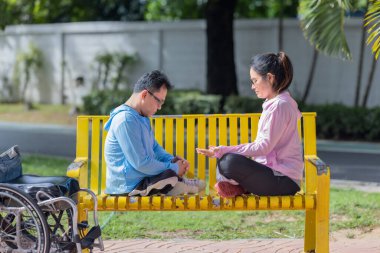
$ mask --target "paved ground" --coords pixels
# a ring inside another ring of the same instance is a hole
[[[131,239],[127,240],[109,240],[105,241],[105,252],[110,253],[195,253],[199,252],[210,253],[296,253],[303,252],[303,239],[255,239],[233,240],[224,241],[202,240],[180,239],[163,240],[143,239]],[[380,253],[380,227],[371,231],[347,230],[335,232],[330,235],[330,253]],[[98,253],[102,251],[94,250]]]
[[[105,241],[105,252],[120,253],[144,252],[147,253],[182,253],[186,252],[189,253],[194,252],[217,253],[221,252],[226,253],[289,253],[303,252],[303,239],[265,239],[243,240],[220,241],[202,240],[185,240],[183,239],[173,240],[133,239],[135,240],[113,241]],[[330,253],[380,253],[380,244],[379,237],[350,239],[346,238],[335,239],[333,236],[330,240]]]

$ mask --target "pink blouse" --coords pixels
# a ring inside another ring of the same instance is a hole
[[[303,169],[304,167],[302,155],[302,148],[297,128],[297,121],[301,116],[296,101],[290,96],[289,92],[286,91],[281,93],[274,98],[263,102],[263,111],[259,121],[257,137],[253,143],[243,144],[232,146],[219,146],[219,150],[215,153],[215,157],[219,158],[228,153],[240,154],[252,158],[256,161],[267,166],[280,173],[291,178],[296,181],[300,181],[303,176]]]

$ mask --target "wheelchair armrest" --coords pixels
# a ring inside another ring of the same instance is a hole
[[[67,176],[74,178],[79,179],[80,174],[83,169],[87,170],[87,164],[88,158],[86,157],[80,157],[78,158],[77,158],[68,166],[67,171]]]

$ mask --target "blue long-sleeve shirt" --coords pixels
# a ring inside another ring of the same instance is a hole
[[[116,108],[110,113],[110,118],[103,128],[108,131],[105,143],[105,160],[107,165],[106,184],[106,188],[105,193],[110,194],[118,194],[131,192],[135,187],[143,178],[159,174],[165,170],[170,169],[178,173],[178,165],[170,162],[174,157],[163,149],[156,141],[151,127],[149,118],[142,116],[135,110],[124,104]]]

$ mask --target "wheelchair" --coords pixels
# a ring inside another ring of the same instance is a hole
[[[91,252],[95,246],[103,251],[104,247],[101,235],[101,231],[97,217],[97,199],[94,193],[87,189],[80,189],[78,180],[64,176],[54,177],[50,177],[30,175],[21,175],[20,177],[5,183],[0,183],[0,252],[3,253],[37,253],[60,252],[69,253],[82,252],[82,250],[87,249]],[[91,196],[94,206],[93,216],[90,222],[86,221],[78,221],[78,211],[76,205],[79,193]],[[93,226],[90,228],[89,222]]]

